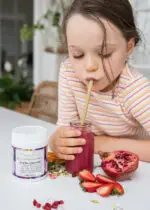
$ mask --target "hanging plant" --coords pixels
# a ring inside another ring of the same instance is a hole
[[[44,36],[43,38],[47,40],[46,41],[45,51],[50,52],[66,53],[66,49],[62,46],[61,39],[61,22],[63,18],[65,11],[72,1],[72,0],[67,1],[61,0],[58,1],[60,2],[55,2],[56,7],[54,9],[53,7],[48,9],[39,19],[35,25],[30,26],[26,24],[24,24],[20,31],[20,39],[23,41],[29,41],[33,40],[35,31],[39,31],[43,32]]]

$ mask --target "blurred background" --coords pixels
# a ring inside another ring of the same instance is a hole
[[[20,30],[24,23],[31,25],[33,24],[34,12],[33,4],[33,0],[25,0],[27,1],[21,0],[0,0],[0,55],[1,71],[1,75],[5,70],[4,65],[6,61],[10,62],[11,65],[12,63],[12,67],[16,74],[17,74],[17,63],[18,59],[22,56],[27,56],[28,58],[28,62],[30,70],[30,74],[33,71],[32,66],[33,62],[32,58],[33,52],[33,41],[28,41],[25,45],[21,42],[20,37]]]

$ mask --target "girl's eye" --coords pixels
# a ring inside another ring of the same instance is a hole
[[[98,54],[103,58],[108,58],[112,56],[112,53],[107,53],[109,54]]]
[[[84,55],[82,53],[81,55],[76,56],[72,56],[76,59],[81,59]]]

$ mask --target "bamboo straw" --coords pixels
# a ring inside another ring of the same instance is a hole
[[[90,96],[93,85],[93,80],[90,80],[88,87],[88,91],[87,95],[86,102],[82,117],[81,118],[80,124],[82,127],[84,123],[86,118],[88,108]]]

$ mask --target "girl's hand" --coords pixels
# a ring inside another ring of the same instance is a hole
[[[82,153],[83,149],[82,146],[85,145],[86,141],[85,139],[81,138],[80,139],[81,132],[70,127],[59,127],[56,131],[49,139],[49,145],[52,151],[61,159],[68,160],[72,160],[75,158],[75,154]]]

